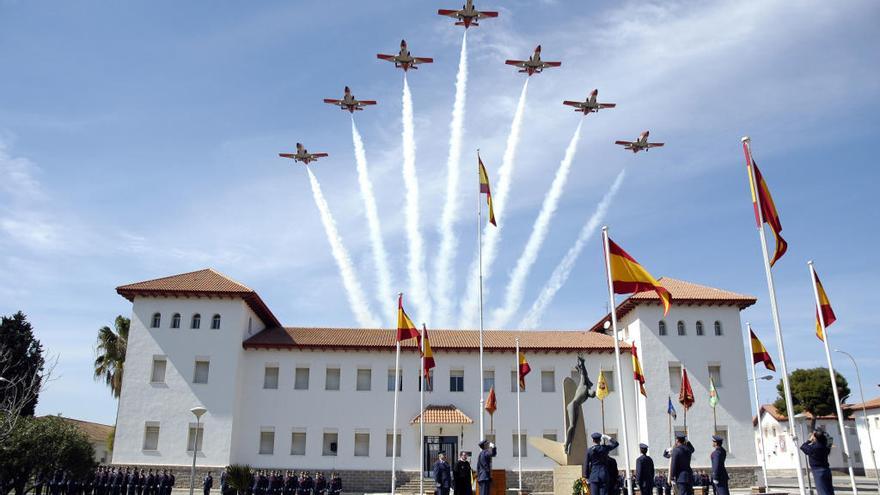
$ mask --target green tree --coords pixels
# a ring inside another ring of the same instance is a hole
[[[790,376],[790,383],[795,414],[806,412],[814,416],[810,427],[815,429],[815,420],[816,416],[836,415],[836,408],[828,368],[817,367],[810,369],[795,369]],[[835,372],[836,382],[841,402],[845,402],[851,393],[847,381],[840,373]],[[782,414],[788,415],[784,398],[784,389],[781,380],[777,387],[779,396],[773,404]],[[848,410],[843,409],[844,415],[848,416]]]
[[[242,495],[246,493],[252,482],[252,476],[251,469],[249,465],[234,464],[226,467],[227,475],[227,482],[230,488],[238,495]]]
[[[119,398],[121,391],[130,321],[129,319],[120,315],[115,318],[115,330],[105,326],[99,329],[97,338],[96,353],[96,358],[94,362],[94,378],[98,381],[104,381],[110,389],[114,398]]]
[[[33,416],[42,382],[42,375],[45,364],[42,345],[34,336],[33,329],[26,316],[20,311],[10,317],[4,316],[0,319],[0,373],[5,380],[0,383],[0,401],[4,413],[28,416]]]

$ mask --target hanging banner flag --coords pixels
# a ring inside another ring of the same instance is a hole
[[[750,336],[753,364],[763,363],[766,369],[772,371],[776,371],[775,366],[769,354],[763,344],[758,338],[754,332],[750,328]]]
[[[604,371],[600,371],[598,381],[597,379],[596,391],[595,393],[597,398],[602,401],[609,395],[609,392],[607,384],[604,373]]]
[[[518,359],[519,364],[518,367],[518,377],[520,389],[521,391],[525,391],[525,377],[530,373],[531,369],[529,364],[526,359],[524,352],[520,352]]]
[[[488,174],[478,152],[479,181],[480,191],[481,194],[486,194],[486,198],[489,212],[489,221],[492,225],[498,227],[495,219],[493,202],[490,189]]]
[[[484,408],[490,415],[494,415],[494,413],[497,409],[497,402],[496,395],[494,390],[494,386],[491,387],[488,395],[486,401]]]
[[[818,275],[814,270],[814,275],[816,287],[818,293],[819,305],[816,312],[816,334],[819,339],[824,341],[824,334],[819,317],[819,311],[821,311],[826,330],[830,325],[836,321],[836,317],[830,303],[827,295],[819,279]]]
[[[679,396],[679,401],[687,411],[693,404],[694,404],[695,400],[692,388],[691,387],[686,369],[682,369],[682,378]]]
[[[751,160],[749,175],[751,193],[758,229],[762,228],[762,221],[770,226],[776,241],[775,251],[770,263],[771,267],[784,255],[788,247],[787,242],[781,237],[782,226],[773,200],[768,187],[763,177],[754,160]],[[760,212],[759,209],[759,199],[760,201]]]
[[[419,331],[404,310],[402,304],[402,292],[399,296],[398,313],[397,342],[400,342],[414,338],[418,341],[420,337]]]
[[[641,367],[640,362],[638,356],[637,348],[635,342],[632,345],[632,354],[633,376],[635,381],[638,382],[640,392],[643,396],[647,397],[645,386],[645,376]]]
[[[614,293],[621,294],[635,293],[652,290],[659,296],[664,308],[664,316],[669,312],[671,296],[668,290],[661,286],[657,280],[625,251],[609,238],[608,241],[610,258],[609,262]]]
[[[430,370],[435,367],[435,362],[433,352],[430,343],[426,326],[423,325],[422,344],[420,347],[421,353],[423,360],[423,367],[424,379],[427,385],[426,387],[426,391],[432,391],[431,380],[431,375]]]
[[[712,408],[716,407],[719,401],[719,397],[713,379],[710,375],[709,403]]]
[[[671,400],[671,397],[668,397],[668,401],[667,414],[672,417],[673,420],[677,419],[677,413]]]

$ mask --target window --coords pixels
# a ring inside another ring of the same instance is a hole
[[[397,379],[395,376],[395,369],[389,369],[387,376],[387,390],[393,392],[395,389],[395,383],[398,387],[398,391],[403,391],[403,370],[398,370]],[[399,380],[396,384],[396,380]]]
[[[334,432],[323,432],[322,453],[323,456],[336,456],[338,449],[338,433]]]
[[[732,447],[729,443],[728,430],[726,426],[717,426],[716,432],[715,434],[723,438],[723,445],[727,451],[728,455],[732,455]]]
[[[663,336],[667,335],[667,330],[665,321],[661,320],[658,323],[658,335]]]
[[[681,384],[681,368],[680,364],[669,364],[668,371],[669,377],[670,389],[677,392],[680,388]]]
[[[260,432],[259,441],[259,454],[264,455],[270,455],[274,454],[274,427],[262,427]]]
[[[158,451],[158,446],[160,427],[158,422],[147,422],[145,425],[143,446],[143,450],[148,451]]]
[[[708,367],[709,376],[713,382],[716,387],[722,387],[721,366],[719,365],[711,365],[711,363]]]
[[[221,317],[219,314],[215,314],[212,318],[211,327],[211,329],[216,330],[220,329]]]
[[[722,326],[720,321],[715,321],[714,324],[714,331],[716,336],[722,336],[723,334]]]
[[[171,326],[171,328],[175,329],[179,329],[180,327],[180,323],[181,317],[179,313],[175,313],[172,317]]]
[[[279,381],[279,367],[276,365],[267,365],[264,370],[264,380],[263,389],[278,389]]]
[[[358,369],[356,377],[356,391],[371,391],[371,369]]]
[[[200,314],[195,314],[192,316],[191,325],[191,329],[199,329],[200,327],[200,318],[201,320]]]
[[[252,326],[253,322],[252,317],[249,317],[248,320],[247,329],[249,336],[252,332]]]
[[[513,433],[512,438],[512,453],[513,457],[520,457],[520,450],[522,457],[528,457],[527,447],[526,432],[522,430],[522,435],[518,435],[515,433]]]
[[[609,392],[614,392],[616,387],[615,375],[613,370],[602,370],[601,372],[604,376],[606,383],[608,393]]]
[[[306,431],[293,431],[291,435],[291,448],[290,455],[306,455]]]
[[[161,324],[161,314],[157,312],[152,315],[151,324],[151,328],[159,328]]]
[[[166,366],[167,364],[166,358],[164,357],[154,357],[153,360],[151,378],[151,383],[165,383]]]
[[[703,336],[704,334],[704,327],[702,321],[697,321],[695,325],[696,333],[697,336]]]
[[[209,361],[205,360],[196,360],[194,367],[193,384],[208,384],[209,368]]]
[[[325,376],[325,390],[332,391],[336,391],[340,390],[340,368],[327,368]]]
[[[386,457],[392,457],[393,447],[392,441],[396,436],[396,442],[397,446],[396,457],[401,457],[402,444],[401,443],[401,434],[392,435],[391,433],[386,433]]]
[[[204,425],[200,423],[198,425],[195,423],[190,423],[188,430],[187,452],[193,452],[195,446],[196,452],[201,452],[204,438]]]
[[[365,457],[369,456],[369,444],[370,436],[368,432],[356,432],[354,436],[354,456],[359,457]]]
[[[685,336],[686,334],[686,327],[684,322],[682,321],[678,321],[677,326],[677,331],[679,336]]]
[[[618,441],[618,433],[609,431],[607,434],[610,438],[616,441]],[[618,456],[621,449],[615,449],[611,451],[609,455],[614,456]]]
[[[542,436],[545,439],[553,441],[557,441],[557,435],[556,431],[545,431]],[[542,457],[548,457],[545,453]]]
[[[434,370],[432,369],[427,370],[427,375],[424,379],[425,385],[425,391],[429,392],[433,392],[433,388]],[[417,381],[417,390],[421,392],[422,378],[419,376],[417,376],[418,380]]]
[[[489,392],[495,385],[495,374],[494,370],[483,370],[483,392]]]
[[[309,386],[309,368],[296,368],[295,373],[295,377],[294,390],[308,390]]]
[[[450,392],[464,392],[464,370],[450,370]]]
[[[515,393],[516,392],[518,387],[519,379],[518,371],[516,370],[511,370],[510,375],[510,389],[511,393]]]
[[[543,370],[541,373],[541,388],[542,392],[555,392],[555,372],[552,370]]]

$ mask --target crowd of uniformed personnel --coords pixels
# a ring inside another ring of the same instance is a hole
[[[342,480],[338,473],[332,473],[329,481],[321,471],[314,474],[314,479],[307,471],[301,471],[298,476],[295,472],[287,471],[283,474],[279,471],[260,470],[255,473],[245,495],[340,495],[342,491]],[[227,473],[225,470],[221,475],[221,493],[224,495],[228,493]],[[210,495],[209,491],[205,491],[205,495]],[[207,480],[202,486],[207,486]]]

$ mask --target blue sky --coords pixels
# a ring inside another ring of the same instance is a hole
[[[256,289],[285,325],[355,326],[303,169],[276,158],[298,141],[332,156],[314,167],[373,309],[378,313],[372,258],[355,173],[348,115],[320,102],[350,85],[357,97],[379,99],[379,105],[356,116],[365,144],[396,289],[407,290],[400,131],[401,73],[375,58],[376,52],[392,53],[404,37],[415,55],[435,57],[435,63],[409,75],[414,100],[421,223],[429,261],[438,247],[437,224],[444,195],[450,117],[462,30],[432,12],[454,2],[199,2],[55,3],[0,0],[0,313],[27,312],[49,354],[59,355],[58,377],[41,397],[37,411],[112,423],[116,409],[107,389],[90,378],[96,330],[131,308],[113,289],[125,283],[212,266]],[[831,329],[833,345],[852,352],[860,362],[869,398],[877,395],[880,367],[875,336],[880,315],[871,295],[880,273],[873,258],[878,237],[874,144],[880,125],[880,67],[876,62],[880,5],[872,1],[588,2],[485,2],[477,7],[501,10],[501,16],[469,32],[469,71],[455,287],[462,292],[474,248],[472,153],[479,146],[490,173],[498,167],[524,77],[502,63],[505,58],[523,58],[540,42],[546,60],[563,60],[563,67],[532,78],[498,258],[487,286],[487,311],[496,307],[580,115],[560,105],[562,99],[582,99],[593,87],[619,107],[588,117],[558,211],[529,278],[520,316],[525,312],[621,168],[628,174],[606,218],[615,239],[657,276],[666,275],[758,296],[758,304],[744,312],[775,356],[766,287],[749,199],[739,137],[751,134],[755,156],[774,194],[790,249],[775,270],[790,368],[824,365],[822,346],[812,335],[813,306],[806,261],[814,258],[839,319]],[[607,306],[598,233],[587,245],[572,274],[544,317],[542,328],[585,328],[601,317]],[[667,147],[634,156],[610,144],[616,139],[630,139],[646,128]],[[838,358],[837,365],[856,389],[851,364]],[[762,400],[772,400],[775,383],[762,383]]]

